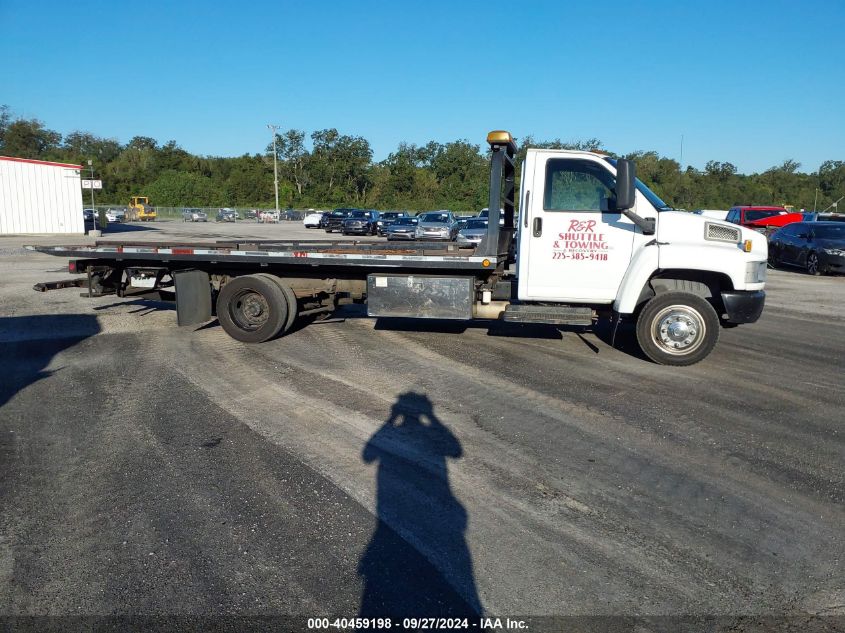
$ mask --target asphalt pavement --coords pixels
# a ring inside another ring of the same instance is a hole
[[[166,303],[80,298],[78,289],[37,294],[32,283],[63,277],[64,260],[20,250],[23,243],[60,243],[68,238],[0,238],[0,518],[0,616],[177,616],[182,624],[223,618],[299,616],[284,626],[303,628],[306,617],[546,616],[532,630],[566,628],[551,616],[582,617],[579,625],[603,628],[645,616],[640,630],[679,630],[680,617],[719,618],[742,616],[743,630],[838,630],[845,625],[843,443],[845,342],[845,277],[812,277],[796,271],[770,271],[768,306],[758,324],[725,330],[712,356],[691,368],[660,367],[641,357],[628,330],[613,349],[607,330],[370,319],[356,306],[260,346],[247,346],[227,337],[216,322],[197,328],[176,328],[174,310]],[[251,237],[324,237],[295,226],[159,224],[113,234],[110,240]]]

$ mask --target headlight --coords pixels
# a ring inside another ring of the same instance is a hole
[[[767,277],[767,262],[763,261],[764,262],[748,262],[746,265],[745,283],[756,283],[765,282]]]
[[[828,249],[826,248],[822,250],[827,254],[829,255],[840,256],[845,256],[845,250],[841,249]]]

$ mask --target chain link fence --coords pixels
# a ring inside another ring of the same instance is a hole
[[[186,209],[195,210],[199,209],[207,215],[208,220],[213,221],[221,210],[232,211],[236,212],[239,219],[258,221],[263,217],[268,221],[276,221],[270,217],[275,214],[275,209],[269,208],[245,207],[166,207],[154,205],[158,220],[182,220]],[[301,221],[309,213],[328,211],[324,209],[287,209],[279,211],[278,221]],[[118,210],[128,213],[128,205],[109,205],[97,204],[94,208],[97,213],[101,211]],[[86,205],[86,209],[91,207]]]

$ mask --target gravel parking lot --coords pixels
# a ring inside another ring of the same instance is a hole
[[[758,324],[723,331],[715,353],[698,365],[681,369],[654,365],[639,354],[628,331],[614,350],[606,331],[369,319],[357,306],[257,347],[230,340],[215,322],[199,328],[176,328],[174,309],[162,302],[80,297],[78,289],[35,294],[34,282],[64,278],[66,260],[23,251],[22,244],[80,242],[88,238],[0,237],[0,554],[0,613],[10,615],[175,614],[189,619],[223,615],[459,615],[481,612],[495,616],[752,616],[743,629],[837,630],[845,624],[843,577],[845,368],[845,278],[770,270],[766,311]],[[103,239],[346,239],[290,223],[271,225],[162,222],[118,227]]]

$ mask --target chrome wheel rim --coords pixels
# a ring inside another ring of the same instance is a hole
[[[705,338],[706,332],[705,322],[700,312],[690,306],[680,305],[673,305],[665,308],[656,315],[652,322],[652,337],[654,341],[663,351],[675,355],[683,355],[691,353],[700,347]]]

